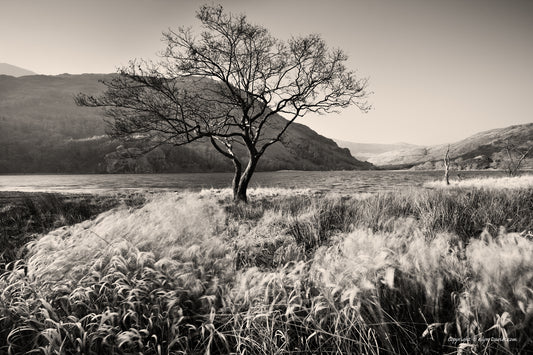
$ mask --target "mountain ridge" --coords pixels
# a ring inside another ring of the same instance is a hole
[[[369,159],[371,163],[382,168],[442,169],[442,161],[449,145],[450,149],[450,156],[456,168],[461,169],[505,169],[507,157],[506,147],[508,143],[520,149],[524,149],[533,144],[533,123],[526,123],[482,131],[454,143],[429,146],[422,146],[390,151],[379,154]],[[524,163],[524,167],[533,167],[533,157],[529,157]]]
[[[13,65],[6,63],[0,63],[0,75],[7,75],[15,77],[18,77],[32,75],[37,75],[35,72]]]
[[[335,142],[341,147],[349,149],[351,154],[357,159],[368,161],[373,157],[379,154],[402,149],[406,148],[419,147],[418,145],[411,144],[402,142],[396,143],[387,144],[375,143],[360,143],[336,139],[335,138]]]
[[[232,164],[212,148],[209,142],[198,142],[180,147],[162,146],[145,155],[140,154],[141,148],[134,143],[124,143],[112,140],[106,134],[102,111],[98,109],[75,106],[74,96],[80,92],[95,95],[101,94],[106,87],[98,81],[109,79],[115,74],[80,74],[51,76],[39,75],[18,77],[0,75],[0,173],[127,173],[232,171]],[[319,135],[308,127],[298,123],[293,123],[282,141],[271,146],[259,162],[258,170],[335,170],[374,169],[370,163],[362,162],[352,157],[347,149],[339,148],[333,140]],[[273,124],[281,124],[283,117],[277,116]]]

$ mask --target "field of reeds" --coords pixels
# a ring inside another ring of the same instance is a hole
[[[347,196],[313,194],[308,191],[266,189],[251,191],[251,204],[232,204],[228,190],[155,194],[136,204],[118,203],[80,223],[53,230],[47,228],[25,246],[23,257],[8,264],[0,278],[0,353],[89,354],[300,354],[528,354],[533,348],[533,187],[525,185],[516,188],[442,187],[431,187],[368,195]]]
[[[8,263],[22,258],[25,250],[24,246],[37,235],[46,233],[59,227],[75,224],[91,218],[118,205],[119,201],[116,196],[96,196],[84,194],[69,195],[54,193],[0,192],[0,272]]]

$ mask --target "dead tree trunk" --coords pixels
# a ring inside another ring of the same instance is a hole
[[[521,150],[516,146],[512,144],[507,140],[505,148],[507,153],[508,158],[507,167],[507,172],[510,177],[516,176],[520,169],[520,167],[523,161],[529,154],[532,151],[533,147],[530,147],[526,150]],[[515,160],[512,154],[516,154],[517,158]]]
[[[450,148],[449,144],[444,158],[444,165],[445,169],[444,176],[444,180],[446,184],[446,185],[450,185],[449,178],[450,159],[449,154]]]

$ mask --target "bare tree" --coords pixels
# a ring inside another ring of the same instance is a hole
[[[505,149],[507,156],[506,166],[507,172],[509,176],[516,176],[520,169],[522,163],[525,158],[529,155],[533,148],[532,146],[527,147],[525,148],[521,148],[513,144],[508,140],[506,142]]]
[[[448,145],[445,155],[444,160],[444,168],[445,166],[444,178],[446,185],[450,185],[449,178],[450,159],[449,153],[450,151],[450,145]]]
[[[142,138],[154,145],[166,144],[181,145],[206,138],[217,151],[232,162],[234,167],[233,192],[235,201],[247,201],[247,188],[259,160],[269,147],[279,141],[293,122],[308,113],[328,113],[353,105],[366,112],[370,108],[365,101],[367,81],[356,77],[345,65],[347,57],[343,50],[329,48],[318,34],[292,38],[286,41],[274,38],[265,27],[249,23],[245,15],[226,13],[221,6],[203,6],[196,12],[204,30],[197,36],[188,27],[164,33],[166,48],[160,55],[160,62],[132,61],[128,67],[122,68],[114,79],[104,83],[108,88],[103,95],[96,97],[79,94],[75,101],[80,105],[105,108],[111,135],[120,139]],[[278,114],[283,115],[286,119],[280,120]]]

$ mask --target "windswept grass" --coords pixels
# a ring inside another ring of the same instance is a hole
[[[284,197],[262,199],[249,205],[237,205],[227,204],[226,208],[231,217],[240,224],[249,224],[260,218],[269,210],[277,213],[279,223],[288,224],[295,238],[302,238],[307,243],[318,245],[328,239],[330,235],[340,232],[350,232],[354,227],[369,228],[376,231],[394,232],[398,218],[413,218],[429,238],[439,232],[448,232],[456,234],[466,243],[472,238],[479,236],[483,230],[487,229],[493,234],[497,234],[501,226],[511,232],[526,233],[533,230],[533,188],[505,190],[491,189],[415,189],[398,191],[394,193],[379,193],[363,199],[330,195],[322,196],[300,195],[291,195]]]
[[[469,353],[526,354],[533,346],[533,195],[531,187],[510,190],[484,189],[424,189],[372,195],[364,199],[293,191],[255,191],[252,205],[234,205],[226,191],[153,195],[142,207],[132,209],[125,206],[102,213],[97,218],[51,232],[28,245],[29,255],[0,276],[0,353],[100,353],[187,354],[213,353],[268,354],[310,353],[413,354]]]
[[[484,178],[480,178],[459,180],[451,180],[449,187],[442,181],[429,182],[424,185],[428,187],[439,188],[445,187],[452,188],[456,187],[463,188],[477,188],[500,189],[520,189],[533,188],[533,174],[527,174],[522,176],[514,177]]]
[[[50,193],[36,193],[2,192],[0,196],[0,273],[6,264],[19,258],[24,254],[23,246],[31,240],[37,234],[42,234],[59,227],[78,223],[93,217],[104,211],[117,206],[119,202],[117,198],[113,196],[71,195],[66,195]]]

